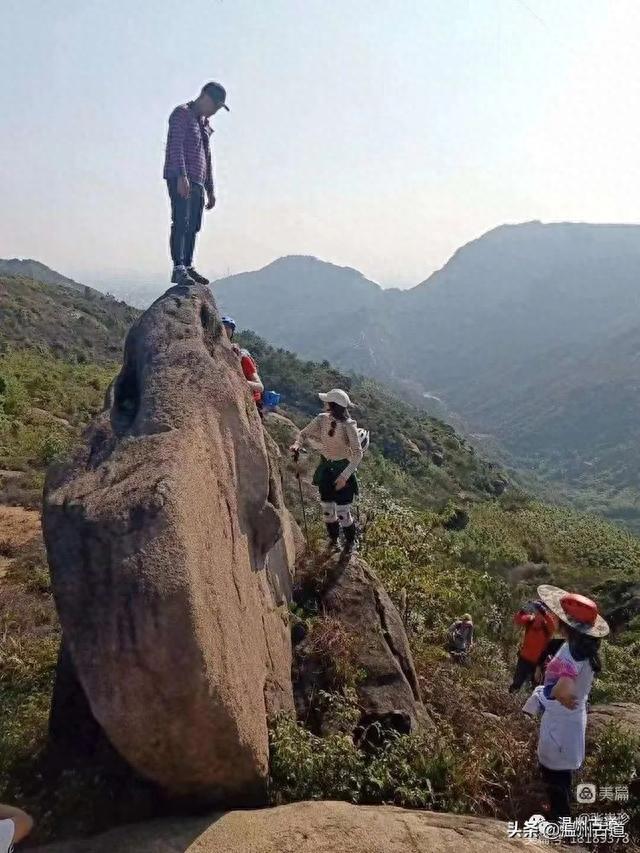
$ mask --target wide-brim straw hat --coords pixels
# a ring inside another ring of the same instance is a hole
[[[553,614],[570,627],[584,634],[597,638],[602,638],[609,634],[609,626],[605,619],[598,613],[597,603],[584,596],[550,585],[540,585],[537,590],[540,599]]]

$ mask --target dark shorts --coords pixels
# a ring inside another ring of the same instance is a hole
[[[335,490],[335,481],[349,464],[348,460],[330,461],[323,459],[314,474],[313,482],[319,489],[321,502],[331,502],[341,506],[351,504],[359,491],[356,475],[351,475],[344,489]]]
[[[177,178],[167,179],[167,184],[171,205],[172,225],[183,232],[198,232],[201,228],[205,199],[205,192],[203,185],[191,183],[191,189],[189,197],[185,199],[180,196],[177,190]]]

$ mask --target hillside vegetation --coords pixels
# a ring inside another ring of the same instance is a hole
[[[524,698],[507,694],[518,638],[511,619],[513,610],[543,582],[567,583],[588,592],[596,584],[622,577],[637,578],[638,540],[605,524],[593,527],[582,517],[507,496],[472,507],[468,526],[460,532],[447,529],[450,512],[417,511],[372,488],[363,502],[367,521],[362,554],[381,578],[405,619],[425,704],[436,724],[436,732],[391,740],[381,749],[364,754],[339,732],[320,739],[286,717],[276,721],[272,733],[274,783],[278,802],[306,798],[336,798],[362,802],[392,802],[400,805],[493,815],[505,820],[538,812],[544,796],[538,781],[535,758],[536,725],[520,711]],[[640,650],[640,624],[603,648],[604,669],[592,692],[593,702],[640,701],[635,659]],[[639,744],[613,728],[592,750],[580,776],[585,779],[612,779],[626,785],[634,772]],[[353,686],[359,675],[350,666],[350,644],[358,640],[334,636],[324,640],[326,655],[337,659],[332,669],[343,674],[335,703],[338,720],[353,711]],[[452,662],[444,649],[448,625],[465,610],[474,616],[477,641],[465,667]],[[535,565],[516,586],[512,572],[524,561],[539,560],[541,546],[548,563]],[[296,611],[312,631],[322,616]],[[639,820],[638,803],[634,801],[635,820]],[[614,561],[621,560],[624,567],[619,571]],[[576,524],[566,537],[566,526]]]
[[[272,347],[251,332],[244,332],[238,339],[256,358],[261,376],[269,388],[281,393],[281,410],[300,426],[304,425],[323,408],[317,396],[320,391],[338,387],[345,388],[357,403],[352,415],[371,432],[371,447],[365,459],[364,470],[371,481],[379,483],[405,500],[423,506],[443,506],[451,497],[462,500],[485,498],[499,494],[505,489],[508,480],[494,465],[481,459],[470,444],[451,427],[393,396],[378,383],[338,371],[327,362],[303,361],[290,352]]]
[[[317,391],[336,385],[347,385],[359,407],[353,414],[372,431],[372,444],[362,469],[363,495],[359,508],[363,555],[379,574],[405,619],[426,705],[437,726],[437,736],[414,735],[366,753],[339,731],[321,739],[288,716],[276,719],[272,727],[272,797],[276,802],[307,798],[337,798],[363,802],[387,802],[513,818],[539,808],[540,796],[535,774],[535,725],[520,712],[522,699],[506,694],[517,641],[510,614],[542,581],[563,584],[597,596],[605,610],[618,604],[621,591],[640,582],[640,540],[605,521],[535,501],[509,486],[500,470],[484,461],[452,428],[402,402],[372,381],[342,374],[328,363],[307,362],[246,332],[241,339],[255,355],[265,384],[283,394],[283,412],[300,425],[318,411]],[[39,817],[41,837],[96,829],[146,814],[135,789],[121,779],[96,780],[90,771],[72,766],[53,785],[39,776],[58,641],[58,630],[41,540],[36,534],[25,543],[13,537],[0,512],[0,556],[5,560],[0,585],[0,798],[26,803]],[[35,506],[46,463],[65,453],[100,407],[107,386],[116,370],[129,308],[108,300],[100,303],[96,323],[105,311],[103,344],[90,350],[60,331],[69,318],[69,294],[48,285],[2,283],[0,310],[22,293],[32,302],[25,338],[3,325],[0,365],[0,470],[19,472],[30,481],[17,487],[15,477],[4,477],[4,502]],[[614,642],[604,646],[604,670],[593,691],[594,701],[640,701],[636,662],[640,647],[640,619],[622,623]],[[350,637],[335,637],[321,615],[296,607],[291,616],[322,637],[338,678],[330,697],[337,719],[354,717],[353,686],[359,675],[350,664]],[[638,745],[615,729],[593,749],[584,772],[586,778],[606,779],[607,784],[626,783],[634,771]],[[466,668],[451,662],[443,647],[447,626],[463,611],[473,613],[478,642]],[[312,548],[322,534],[314,495],[304,478]],[[268,417],[267,425],[285,452],[290,442],[290,428],[285,420]],[[285,465],[286,493],[293,512],[301,518],[297,483]],[[94,298],[75,295],[87,312]],[[36,348],[32,332],[41,329]]]
[[[629,225],[544,224],[533,222],[497,228],[459,249],[443,268],[409,291],[383,290],[356,271],[306,257],[284,257],[261,269],[215,282],[222,306],[271,342],[313,359],[329,358],[335,366],[393,383],[405,396],[464,426],[469,434],[487,436],[510,454],[513,465],[531,469],[556,488],[556,494],[640,530],[640,493],[636,484],[640,458],[632,430],[640,415],[640,394],[636,377],[640,345],[640,319],[636,273],[640,259],[640,227]]]
[[[14,259],[0,259],[0,277],[16,277],[78,291],[85,292],[85,286],[59,273],[37,260],[12,258]]]
[[[120,360],[124,338],[129,327],[140,312],[124,303],[116,301],[88,287],[71,288],[23,278],[0,275],[0,347],[32,347],[82,363],[112,363]]]

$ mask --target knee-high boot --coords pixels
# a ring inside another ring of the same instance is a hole
[[[357,532],[355,523],[353,523],[347,527],[343,527],[343,532],[345,539],[345,549],[349,550],[353,549],[356,543],[357,536]]]
[[[340,529],[339,523],[337,521],[326,523],[326,527],[329,539],[331,543],[335,544],[338,542]]]

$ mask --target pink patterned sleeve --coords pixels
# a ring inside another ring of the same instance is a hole
[[[548,663],[545,673],[545,681],[553,680],[557,680],[561,678],[576,678],[578,674],[576,667],[569,661],[562,658],[555,657]]]

